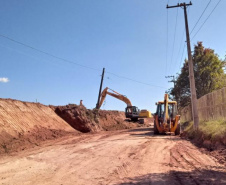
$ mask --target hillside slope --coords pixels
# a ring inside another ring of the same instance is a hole
[[[34,144],[38,140],[44,140],[58,137],[63,135],[69,132],[75,132],[75,130],[62,119],[58,116],[55,113],[50,107],[37,103],[22,102],[17,100],[5,99],[0,99],[0,152],[7,152],[21,145],[21,139],[25,140],[27,144]],[[26,148],[26,143],[24,146],[24,142],[22,142],[24,147]]]

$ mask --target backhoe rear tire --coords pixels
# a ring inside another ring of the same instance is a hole
[[[180,124],[179,122],[175,131],[175,135],[180,135]]]
[[[154,121],[154,134],[159,134],[159,132],[157,128],[156,121]]]

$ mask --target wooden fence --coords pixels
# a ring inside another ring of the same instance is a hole
[[[198,99],[198,104],[197,102],[199,118],[201,120],[209,121],[207,120],[221,119],[225,119],[226,117],[226,87],[221,89],[220,89],[213,92],[205,95]],[[192,119],[192,114],[191,107],[190,105],[185,107],[181,110],[181,119],[183,122],[186,121],[191,121]]]

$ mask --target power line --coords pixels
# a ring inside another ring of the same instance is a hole
[[[7,39],[11,41],[24,46],[31,49],[39,52],[52,57],[63,61],[71,64],[78,65],[78,66],[86,68],[97,71],[102,71],[102,70],[87,66],[81,64],[65,59],[61,57],[59,57],[47,52],[36,48],[32,46],[28,45],[16,40],[4,35],[0,34],[0,37],[2,37]],[[142,84],[154,87],[163,88],[165,89],[165,87],[158,86],[154,85],[139,81],[126,77],[118,75],[114,73],[110,72],[104,72],[112,75],[113,75],[119,78],[125,79],[131,81]]]
[[[208,7],[211,1],[212,0],[210,0],[204,10],[201,15],[192,29],[191,33],[190,31],[190,36],[191,34],[197,25],[203,15]]]
[[[180,44],[179,52],[178,53],[178,57],[176,58],[180,58],[179,57],[183,43],[185,31],[185,29],[184,29],[182,38]],[[182,55],[183,55],[183,54],[182,53]],[[180,67],[180,66],[179,65],[179,67]]]
[[[121,76],[111,72],[106,71],[105,73],[106,73],[116,76],[116,77],[125,79],[138,83],[150,86],[161,88],[165,89],[165,87],[154,85],[147,83],[132,79],[127,77]]]
[[[171,65],[173,60],[174,52],[175,41],[176,35],[177,22],[178,18],[178,8],[177,10],[176,17],[176,21],[175,25],[174,34],[173,47],[171,59],[170,68],[171,70]],[[179,1],[181,0],[178,0],[178,5],[179,3]]]
[[[180,65],[181,66],[183,59],[184,52],[186,44],[187,43],[184,43],[183,52],[182,53]]]
[[[166,28],[167,35],[166,48],[166,62],[165,75],[167,73],[167,69],[168,57],[168,10],[167,13],[167,30]],[[168,1],[169,3],[169,0]]]
[[[100,71],[102,70],[91,67],[80,64],[66,59],[56,56],[52,54],[36,48],[32,46],[25,44],[16,40],[1,34],[0,35],[0,36],[18,44],[22,45],[31,49],[39,52],[52,57],[63,61],[69,63],[77,65],[81,67],[87,68],[98,71]]]
[[[183,35],[181,41],[180,48],[178,53],[178,57],[179,59],[180,52],[183,44],[183,40],[185,32],[186,29],[184,29]],[[182,54],[179,67],[181,67],[181,64],[183,60],[181,59],[183,59],[184,51],[186,45],[184,42],[183,51],[182,49]],[[190,9],[190,5],[188,8],[188,13],[187,13],[189,16]]]
[[[221,1],[221,0],[218,1],[218,2],[209,15],[205,20],[198,30],[192,38],[191,40],[193,40],[193,39],[198,33],[207,21],[217,7]]]

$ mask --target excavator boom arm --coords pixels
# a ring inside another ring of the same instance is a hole
[[[107,94],[120,100],[126,103],[128,107],[129,106],[132,106],[132,104],[130,100],[126,97],[113,90],[110,90],[115,93],[108,92],[108,89],[110,88],[107,87],[102,91],[101,96],[100,102],[98,108],[99,109],[103,103],[105,99]]]
[[[124,96],[119,94],[115,94],[113,93],[107,92],[107,94],[120,100],[126,103],[128,107],[129,106],[133,106],[132,105],[130,101],[127,97]]]

